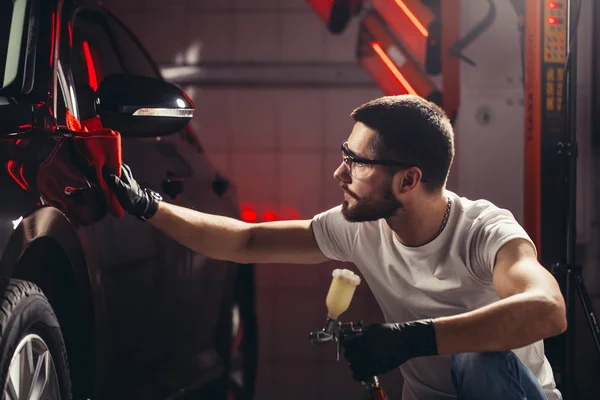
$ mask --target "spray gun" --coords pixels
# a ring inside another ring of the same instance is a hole
[[[363,325],[362,320],[357,323],[348,322],[344,323],[339,320],[339,316],[348,309],[356,288],[360,283],[360,277],[349,270],[345,269],[335,269],[332,274],[333,278],[326,299],[326,304],[328,312],[324,327],[322,330],[310,332],[309,339],[312,345],[321,345],[333,342],[336,346],[336,362],[339,362],[341,347],[344,340],[348,340],[357,335],[362,331]],[[379,379],[375,376],[370,379],[361,383],[365,388],[365,392],[369,400],[387,400],[384,390],[379,385]]]

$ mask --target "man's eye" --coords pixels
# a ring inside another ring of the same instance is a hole
[[[357,162],[352,163],[357,167],[361,168],[365,166],[365,164]]]

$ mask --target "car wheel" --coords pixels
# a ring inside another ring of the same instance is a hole
[[[0,383],[3,389],[3,398],[7,400],[25,399],[70,400],[72,396],[66,350],[59,324],[51,306],[39,287],[29,281],[11,280],[4,294],[0,306]]]
[[[232,321],[231,352],[228,375],[228,387],[227,400],[249,400],[253,398],[255,389],[258,355],[258,342],[257,323],[255,311],[254,278],[252,265],[240,266],[231,314]]]

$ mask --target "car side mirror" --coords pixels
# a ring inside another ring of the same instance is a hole
[[[146,137],[161,136],[176,133],[184,129],[191,120],[195,109],[193,103],[180,88],[161,79],[129,74],[114,74],[108,76],[102,81],[97,90],[96,109],[104,127],[120,132],[123,136],[138,137]]]

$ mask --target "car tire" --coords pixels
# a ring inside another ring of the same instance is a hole
[[[257,374],[258,352],[258,334],[257,319],[255,311],[255,300],[254,265],[239,265],[233,304],[231,309],[232,327],[232,340],[230,350],[230,357],[227,374],[228,385],[227,400],[252,400],[254,396]]]
[[[19,280],[10,280],[0,304],[0,382],[3,392],[2,398],[11,399],[22,399],[35,398],[71,400],[72,393],[66,349],[58,321],[50,304],[40,288],[31,282]],[[42,392],[39,396],[34,393]]]

